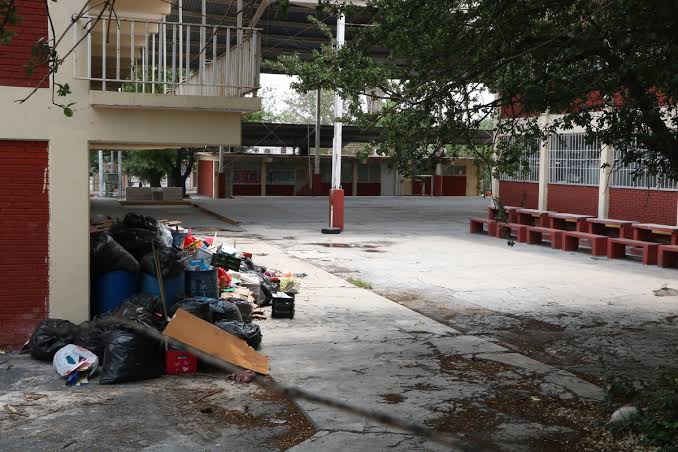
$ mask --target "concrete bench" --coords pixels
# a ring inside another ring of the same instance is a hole
[[[551,247],[555,249],[560,249],[562,245],[562,230],[552,229],[544,227],[536,226],[528,226],[526,234],[526,240],[528,244],[538,244],[544,242],[544,234],[550,234],[551,238]]]
[[[655,243],[621,238],[608,238],[608,251],[607,256],[611,259],[620,259],[626,257],[626,248],[631,247],[640,249],[642,252],[642,262],[646,265],[655,265],[657,264],[659,244]]]
[[[523,243],[527,241],[527,227],[529,226],[515,223],[496,223],[496,238],[503,238],[502,235],[505,229],[509,229],[516,234],[518,242]]]
[[[658,265],[661,267],[672,267],[676,266],[676,262],[678,257],[678,245],[660,245],[658,249]]]
[[[470,233],[479,233],[483,232],[485,223],[487,226],[487,231],[488,235],[492,236],[496,236],[496,226],[497,222],[495,220],[482,218],[472,217],[470,220]]]
[[[582,232],[572,231],[562,231],[562,249],[565,251],[577,251],[579,247],[579,243],[582,239],[590,241],[592,250],[592,256],[607,256],[607,245],[609,237]]]

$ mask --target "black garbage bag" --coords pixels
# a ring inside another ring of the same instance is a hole
[[[161,343],[141,333],[123,328],[117,328],[110,331],[106,335],[100,384],[110,384],[136,381],[159,377],[164,373],[164,350]]]
[[[152,251],[153,242],[159,249],[163,244],[159,232],[141,228],[131,228],[121,223],[116,223],[111,228],[109,233],[113,238],[118,243],[133,256],[138,261]]]
[[[123,220],[123,224],[130,228],[137,228],[146,229],[154,232],[158,230],[159,226],[158,221],[154,218],[150,216],[146,216],[139,214],[131,212],[126,215]]]
[[[212,323],[212,312],[210,306],[210,300],[214,299],[207,297],[191,297],[176,302],[173,307],[170,314],[173,315],[180,308],[199,318]]]
[[[148,294],[136,294],[124,301],[114,312],[114,316],[128,320],[136,321],[159,331],[163,331],[167,323],[160,298],[154,295]]]
[[[213,299],[209,301],[209,304],[212,316],[212,322],[224,321],[225,320],[239,321],[243,322],[243,319],[239,309],[235,304],[228,301]]]
[[[250,258],[243,257],[241,261],[240,268],[240,272],[255,272],[261,275],[265,273],[267,269],[265,267],[256,265],[253,262]]]
[[[73,337],[75,330],[75,325],[70,321],[59,319],[44,319],[34,331],[28,342],[27,347],[32,357],[42,361],[52,361],[55,354],[60,348],[73,343]]]
[[[117,326],[109,323],[98,323],[97,320],[110,317],[110,314],[97,318],[96,318],[89,322],[85,322],[77,326],[77,332],[74,338],[74,344],[87,349],[97,355],[101,364],[103,362],[106,339],[108,332],[118,327]]]
[[[252,316],[253,310],[252,305],[248,302],[238,298],[227,298],[225,301],[232,303],[237,307],[240,312],[242,319],[245,323],[252,323]]]
[[[90,242],[90,246],[91,266],[95,277],[99,277],[104,274],[115,271],[126,271],[136,273],[139,271],[139,264],[132,254],[131,254],[122,246],[118,243],[106,232],[99,232],[91,237]]]
[[[157,248],[157,251],[160,264],[161,273],[163,278],[170,278],[178,276],[180,273],[184,272],[184,267],[181,261],[181,251],[177,249],[163,246]],[[140,264],[141,271],[155,277],[157,276],[155,266],[155,262],[153,252],[147,254],[141,259]]]
[[[262,296],[257,298],[256,304],[260,306],[265,306],[270,305],[274,294],[278,291],[278,285],[273,282],[266,276],[262,275],[260,280],[262,281],[260,285],[261,291]]]
[[[248,324],[240,321],[221,321],[215,323],[215,326],[245,340],[250,347],[256,348],[259,346],[262,340],[262,333],[259,325],[252,323]]]

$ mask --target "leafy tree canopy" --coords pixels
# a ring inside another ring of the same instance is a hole
[[[344,98],[354,101],[377,90],[379,96],[387,101],[380,113],[350,112],[366,125],[379,123],[387,127],[378,144],[380,153],[393,156],[404,173],[426,160],[437,160],[451,153],[448,144],[463,139],[466,150],[473,149],[471,138],[480,125],[503,107],[505,113],[552,112],[548,123],[534,116],[498,121],[496,129],[499,135],[509,134],[521,139],[499,141],[497,158],[478,154],[481,159],[489,159],[496,172],[515,172],[534,138],[544,138],[558,129],[584,127],[589,139],[598,139],[619,149],[623,163],[640,162],[645,171],[678,177],[678,143],[676,103],[678,93],[678,2],[633,0],[441,0],[368,0],[367,12],[372,15],[373,27],[349,27],[351,40],[339,50],[329,45],[306,61],[294,55],[283,56],[279,63],[288,73],[300,75],[295,88],[303,92],[319,89],[338,90]],[[342,8],[349,19],[358,12],[352,6],[337,6],[323,0],[321,7],[333,14]],[[388,49],[386,58],[373,59],[374,49]]]

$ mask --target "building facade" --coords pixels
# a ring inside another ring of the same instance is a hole
[[[543,142],[535,144],[533,152],[527,156],[525,164],[526,170],[515,176],[498,178],[493,184],[494,196],[499,198],[504,205],[588,215],[604,218],[670,225],[678,225],[678,182],[638,173],[637,167],[621,165],[618,153],[612,147],[596,141],[592,142],[585,141],[585,130],[576,128],[571,130],[561,130]],[[541,115],[539,121],[548,121],[552,119],[549,115]],[[501,115],[507,117],[507,111]]]
[[[332,157],[328,155],[321,156],[319,183],[314,186],[313,172],[314,168],[313,160],[306,156],[266,155],[254,154],[225,154],[221,163],[217,155],[205,153],[199,155],[193,177],[197,184],[197,193],[202,196],[221,198],[236,196],[327,196],[330,190]],[[342,156],[341,182],[346,196],[475,196],[479,195],[478,182],[478,169],[471,159],[456,159],[437,166],[435,174],[423,175],[412,178],[401,177],[390,165],[387,157],[370,157],[365,160],[360,160],[353,156]]]
[[[0,169],[3,183],[0,189],[0,213],[2,220],[0,271],[0,345],[23,343],[38,322],[48,316],[79,322],[89,319],[89,151],[100,149],[147,149],[186,146],[240,146],[242,113],[260,110],[260,101],[256,96],[260,60],[257,30],[204,23],[197,14],[174,23],[167,21],[172,3],[161,0],[115,0],[116,21],[109,24],[105,11],[97,22],[102,2],[17,0],[17,15],[23,19],[9,45],[0,44],[0,108],[3,112],[0,128]],[[25,69],[37,40],[62,37],[57,49],[63,60],[53,82],[69,86],[71,94],[55,101],[72,104],[73,116],[69,117],[52,101],[53,83],[46,67],[40,65],[29,75]],[[29,95],[35,87],[36,91],[24,104],[15,102]],[[48,25],[48,12],[54,27],[54,37]]]

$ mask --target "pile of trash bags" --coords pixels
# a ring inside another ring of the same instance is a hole
[[[159,331],[163,330],[167,323],[162,310],[162,304],[159,298],[153,295],[139,294],[128,299],[114,312],[77,326],[67,320],[53,319],[44,320],[36,329],[25,346],[33,358],[43,361],[52,361],[57,372],[69,380],[74,371],[83,372],[83,367],[73,367],[82,361],[90,364],[84,369],[89,377],[100,366],[100,384],[108,384],[135,381],[158,377],[164,374],[164,346],[156,340],[136,330],[114,322],[116,318],[139,323]],[[71,362],[76,356],[79,361]]]

